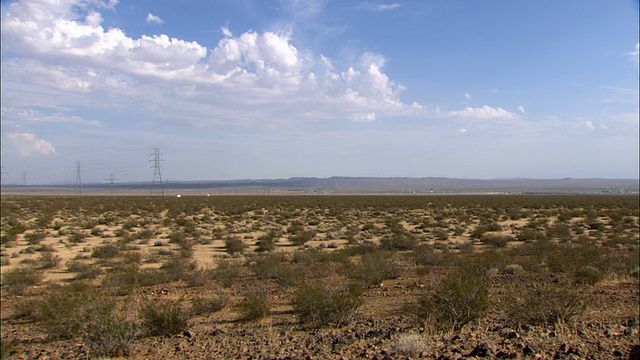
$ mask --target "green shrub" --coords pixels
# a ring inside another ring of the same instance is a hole
[[[307,242],[313,240],[316,235],[316,232],[312,230],[306,230],[297,233],[290,238],[291,243],[296,246],[300,246],[305,244]]]
[[[242,320],[253,321],[262,319],[270,315],[271,304],[269,300],[267,289],[262,287],[254,287],[245,292],[243,300],[238,304],[238,308],[241,314]]]
[[[74,278],[77,280],[88,279],[94,279],[102,274],[102,269],[98,265],[86,263],[86,262],[75,260],[70,260],[65,263],[68,271],[76,274]]]
[[[40,268],[43,269],[51,269],[57,267],[60,263],[62,259],[61,258],[61,257],[55,254],[51,251],[44,251],[39,253],[39,256],[37,261],[40,263]]]
[[[242,239],[241,239],[237,237],[227,237],[225,240],[225,249],[227,253],[232,255],[237,253],[240,254],[245,250],[245,245]]]
[[[48,293],[38,300],[36,306],[35,317],[46,330],[50,337],[54,338],[71,339],[79,335],[84,321],[84,311],[89,304],[96,304],[101,300],[93,288],[85,286],[70,287],[64,286],[55,286]]]
[[[47,232],[43,230],[37,230],[30,233],[28,233],[24,235],[24,239],[26,240],[29,245],[36,245],[38,244],[48,236]]]
[[[602,272],[597,268],[592,266],[583,266],[578,269],[573,273],[575,277],[579,283],[593,285],[601,281],[603,277]]]
[[[143,303],[140,310],[141,319],[145,329],[149,335],[156,336],[171,335],[181,333],[189,327],[192,315],[191,310],[182,305],[186,302],[182,299],[177,299],[173,300],[167,299],[154,299],[148,298]]]
[[[481,238],[481,242],[484,244],[497,247],[506,247],[508,243],[515,240],[513,237],[508,236],[504,235],[492,234],[486,234]]]
[[[81,327],[82,338],[93,356],[121,357],[130,355],[130,351],[135,341],[141,335],[141,326],[137,319],[135,306],[134,302],[130,299],[120,303],[114,298],[109,297],[107,298],[98,298],[94,301],[88,303],[83,312],[83,319]]]
[[[209,290],[203,294],[194,296],[190,299],[191,305],[191,314],[196,315],[207,314],[217,312],[223,309],[227,306],[229,300],[229,296],[223,293]]]
[[[433,251],[432,247],[426,244],[424,244],[415,248],[412,253],[412,258],[415,264],[420,266],[431,265],[437,265],[441,263],[441,256]]]
[[[214,271],[214,278],[218,281],[220,285],[226,288],[230,287],[234,284],[240,273],[238,264],[234,262],[227,260],[219,260],[216,268]]]
[[[416,247],[418,241],[414,235],[404,231],[400,231],[395,233],[390,237],[385,237],[380,240],[380,248],[388,250],[411,250]]]
[[[359,280],[368,285],[376,285],[380,284],[387,279],[395,279],[401,275],[401,269],[396,262],[395,256],[392,252],[386,251],[376,251],[376,252],[364,254],[361,258],[360,264],[352,266],[348,271],[348,274],[350,278]]]
[[[357,309],[363,302],[361,287],[351,286],[347,288],[331,288],[322,283],[317,283],[312,285],[304,284],[299,286],[295,293],[295,297],[293,303],[294,310],[298,315],[301,322],[308,322],[325,326],[343,326],[350,322],[355,314]]]
[[[422,321],[431,322],[434,327],[441,330],[451,330],[458,331],[465,325],[483,315],[488,305],[488,295],[489,285],[483,269],[466,267],[458,269],[447,275],[436,287],[435,291],[422,295],[418,302],[416,314]]]
[[[37,285],[43,280],[44,276],[43,272],[35,267],[35,263],[33,264],[21,264],[8,271],[2,275],[2,285],[7,287],[9,292],[16,294],[20,294],[29,286]]]
[[[277,240],[278,240],[276,232],[272,231],[270,231],[263,235],[258,238],[258,242],[256,244],[257,246],[256,251],[259,252],[266,252],[274,250]]]
[[[558,285],[543,285],[532,287],[532,286],[522,289],[521,295],[515,298],[517,300],[509,304],[508,311],[508,318],[517,326],[521,325],[544,326],[555,325],[559,323],[566,323],[582,313],[585,309],[584,303],[576,288],[557,284]]]
[[[189,257],[177,256],[172,256],[163,262],[160,268],[167,276],[170,281],[176,281],[184,279],[191,273],[198,270],[199,266],[198,261]]]

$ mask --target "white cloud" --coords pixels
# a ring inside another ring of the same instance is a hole
[[[471,100],[472,98],[472,97],[469,93],[465,93],[464,96],[467,100]]]
[[[164,24],[165,22],[164,20],[157,16],[150,13],[148,13],[146,20],[147,23],[160,24]]]
[[[364,2],[358,6],[359,8],[367,11],[378,12],[391,11],[399,8],[403,5],[400,3],[382,4],[374,2]]]
[[[445,117],[465,118],[488,119],[517,119],[518,115],[512,112],[505,110],[500,107],[495,108],[485,105],[478,108],[467,107],[462,110],[458,111],[451,111],[444,113]]]
[[[356,116],[355,119],[356,121],[367,122],[375,121],[376,119],[376,114],[374,113],[370,113],[366,114],[361,114]]]
[[[457,132],[461,134],[463,134],[467,132],[468,130],[465,128],[460,128],[462,129],[458,129]]]
[[[56,151],[52,144],[42,139],[38,139],[33,133],[17,132],[8,132],[4,135],[9,144],[9,148],[15,150],[21,156],[46,155],[55,153]]]
[[[59,112],[48,114],[46,114],[40,111],[28,108],[1,107],[2,123],[5,124],[18,125],[32,123],[46,123],[73,124],[91,126],[97,127],[102,126],[101,122],[96,120],[90,120],[84,119],[78,116],[68,116]]]
[[[590,120],[586,120],[585,119],[584,124],[587,128],[592,130],[595,129],[595,126],[594,126],[592,121]]]
[[[518,111],[523,114],[527,113],[526,112],[524,107],[520,105],[520,106],[517,107]]]
[[[630,54],[637,65],[639,63],[640,55],[640,43],[636,43],[635,50],[631,52],[628,53],[629,56]]]
[[[430,110],[418,103],[406,104],[399,99],[404,87],[390,78],[384,71],[386,57],[366,51],[355,60],[340,69],[328,57],[299,50],[292,42],[291,30],[260,33],[249,31],[236,36],[226,27],[220,28],[224,37],[210,50],[194,41],[172,38],[165,34],[142,36],[138,39],[130,38],[119,28],[104,29],[100,24],[103,18],[86,3],[80,0],[50,4],[45,0],[24,0],[8,4],[2,16],[3,50],[14,52],[24,56],[2,61],[5,106],[18,109],[27,109],[34,106],[52,108],[63,103],[88,106],[132,107],[170,121],[201,125],[224,123],[271,123],[301,121],[313,119],[340,119],[370,121],[387,117],[450,118],[512,119],[518,116],[501,108],[484,107],[445,112]],[[87,125],[92,122],[58,111],[54,114],[30,113],[40,121],[75,123]],[[115,2],[99,2],[95,8],[113,7]],[[78,6],[85,6],[83,14],[76,12]]]

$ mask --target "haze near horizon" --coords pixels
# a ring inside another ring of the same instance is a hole
[[[517,178],[639,178],[638,78],[638,0],[538,2],[338,1],[176,1],[74,0],[2,0],[1,14],[1,125],[3,183],[41,184],[74,182],[79,161],[84,182],[102,183],[112,176],[122,182],[153,180],[153,150],[161,151],[163,178],[178,181],[348,176],[393,177],[440,177],[478,179]]]

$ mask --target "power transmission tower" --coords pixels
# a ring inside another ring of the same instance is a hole
[[[160,185],[163,200],[165,197],[164,187],[162,178],[161,171],[162,156],[159,149],[155,147],[153,155],[152,153],[153,159],[149,161],[153,163],[152,168],[154,169],[154,173],[150,193],[150,197],[152,197],[155,186],[158,180]]]
[[[80,161],[76,161],[76,177],[75,190],[75,194],[81,197],[83,196],[82,182],[81,177],[81,165]]]
[[[0,166],[1,171],[0,172],[0,176],[1,178],[0,183],[0,188],[2,183],[3,184],[5,180],[5,176],[8,175],[8,172],[4,171],[5,167],[4,166]],[[1,190],[0,193],[0,203],[4,201],[4,198],[5,197],[1,196]]]
[[[23,190],[26,195],[27,191],[27,178],[26,171],[23,171],[22,177],[23,183]]]
[[[112,197],[115,197],[114,186],[115,181],[117,180],[113,174],[110,174],[107,180],[110,182],[111,194]]]

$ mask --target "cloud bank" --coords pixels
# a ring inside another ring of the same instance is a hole
[[[47,0],[25,0],[8,4],[2,18],[2,50],[22,55],[2,60],[3,74],[10,74],[4,82],[7,90],[16,90],[18,94],[4,99],[9,107],[18,109],[29,105],[50,108],[58,102],[97,106],[95,98],[107,99],[110,107],[132,106],[169,121],[203,126],[217,124],[266,124],[333,119],[353,121],[368,121],[393,117],[440,118],[515,119],[518,115],[499,107],[484,106],[459,110],[442,111],[417,104],[405,104],[400,97],[404,87],[384,72],[385,58],[380,55],[363,52],[354,64],[339,70],[328,57],[296,48],[290,31],[260,33],[249,30],[235,37],[227,27],[222,28],[223,37],[211,49],[194,41],[175,38],[165,34],[143,35],[136,39],[130,37],[120,28],[103,28],[101,11],[114,8],[118,2],[82,1],[54,2]],[[20,98],[18,89],[38,88],[28,102]],[[371,10],[384,11],[396,9],[400,4],[380,5],[372,4]],[[150,13],[145,20],[149,23],[160,24],[164,20]],[[60,117],[74,117],[60,113]]]

